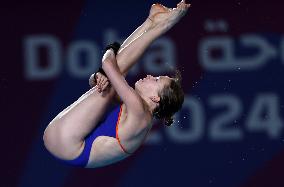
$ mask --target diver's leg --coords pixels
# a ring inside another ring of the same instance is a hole
[[[46,148],[52,153],[56,156],[62,159],[72,159],[78,156],[81,152],[84,146],[84,138],[93,130],[100,120],[105,112],[110,103],[115,92],[113,88],[110,88],[108,95],[104,92],[100,93],[98,92],[97,87],[93,87],[84,94],[76,101],[60,113],[50,122],[48,126],[45,130],[43,138]]]
[[[120,49],[116,58],[117,59],[117,63],[119,67],[122,74],[126,74],[129,70],[137,61],[142,55],[150,44],[160,36],[166,32],[174,26],[185,14],[190,5],[184,3],[186,2],[182,1],[177,5],[177,8],[172,9],[158,4],[152,5],[149,16],[145,21],[123,44]]]
[[[146,32],[153,27],[153,24],[154,16],[158,14],[166,11],[164,6],[163,6],[159,4],[153,4],[151,7],[150,12],[148,17],[139,27],[134,30],[131,35],[127,37],[121,45],[121,46],[118,52],[117,59],[117,63],[120,70],[123,74],[127,73],[127,70],[131,68],[136,62],[136,61],[129,62],[128,58],[126,57],[125,59],[125,57],[129,50],[127,50],[126,51],[126,47],[130,47],[128,49],[133,45],[129,46],[130,43],[139,38],[142,34]],[[95,86],[97,82],[95,79],[96,79],[95,74],[92,74],[89,79],[89,84],[91,87]],[[137,51],[133,51],[135,56],[137,56],[133,59],[139,59],[142,53]],[[149,44],[149,42],[147,42],[143,45],[147,48]],[[150,35],[152,41],[156,38],[155,37]]]
[[[151,21],[154,15],[155,15],[160,12],[162,12],[164,11],[164,7],[162,5],[158,4],[153,4],[151,7],[148,18],[129,36],[128,37],[123,43],[122,42],[121,49],[122,49],[128,45],[131,42],[138,37],[143,33],[148,30],[151,26],[152,25]]]

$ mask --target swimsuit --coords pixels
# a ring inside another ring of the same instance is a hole
[[[122,105],[118,106],[116,106],[105,118],[104,116],[104,120],[97,125],[90,133],[85,139],[85,145],[83,150],[81,154],[76,158],[72,160],[65,160],[57,158],[61,161],[70,165],[84,167],[87,165],[93,141],[99,136],[107,136],[112,137],[117,139],[120,146],[125,153],[129,154],[121,144],[118,135],[118,127],[121,115],[122,109]]]

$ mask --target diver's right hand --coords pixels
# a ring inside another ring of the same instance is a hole
[[[98,92],[102,92],[106,90],[108,87],[110,83],[109,82],[108,78],[101,73],[99,72],[92,74],[89,79],[89,83],[90,87],[93,87],[97,85],[98,89]]]

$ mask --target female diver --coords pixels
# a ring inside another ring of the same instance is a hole
[[[184,98],[180,83],[180,77],[176,78],[165,76],[154,77],[149,75],[145,78],[140,80],[135,83],[135,89],[131,88],[124,78],[128,71],[137,61],[152,42],[171,28],[184,16],[190,5],[183,0],[174,8],[168,8],[159,4],[153,4],[150,10],[149,16],[142,25],[137,28],[123,43],[120,47],[113,45],[106,51],[102,59],[102,65],[105,75],[100,70],[98,73],[91,75],[89,82],[92,87],[76,101],[61,112],[50,122],[43,135],[44,144],[47,150],[53,155],[60,160],[71,165],[88,168],[93,168],[105,166],[122,160],[126,158],[134,152],[143,142],[152,126],[151,122],[153,118],[164,119],[169,126],[172,121],[172,116],[181,108]],[[118,96],[121,101],[109,113],[107,109]]]

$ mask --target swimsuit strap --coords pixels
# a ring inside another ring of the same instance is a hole
[[[118,124],[119,124],[122,111],[122,104],[120,107],[120,110],[117,122],[116,127],[116,139],[117,139],[119,144],[123,151],[127,154],[132,154],[126,151],[126,150],[122,145],[119,138],[118,133]]]
[[[118,133],[118,124],[119,124],[122,111],[122,106],[121,104],[120,109],[119,116],[117,121],[116,128],[116,139],[117,139],[120,146],[125,153],[130,155],[133,153],[130,153],[127,151],[126,150],[122,145],[119,138]],[[149,128],[143,140],[143,142],[144,142],[146,138],[148,133],[150,130]]]

